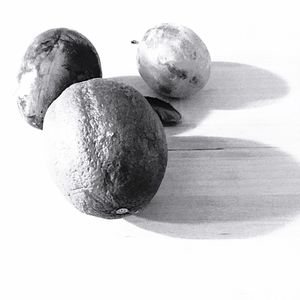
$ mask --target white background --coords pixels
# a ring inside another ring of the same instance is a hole
[[[129,44],[132,39],[140,39],[148,28],[163,22],[174,22],[192,28],[205,42],[211,54],[212,60],[250,64],[273,72],[285,79],[290,89],[284,100],[268,106],[226,111],[213,111],[196,130],[185,134],[196,134],[249,139],[274,146],[287,152],[300,162],[300,126],[299,122],[300,80],[300,21],[297,1],[231,1],[162,1],[88,1],[10,1],[2,2],[0,10],[1,34],[0,64],[1,108],[0,128],[1,132],[1,150],[0,267],[0,299],[152,299],[156,299],[291,300],[300,298],[299,272],[300,268],[300,217],[269,234],[248,239],[200,239],[190,240],[173,238],[141,229],[123,220],[108,221],[84,215],[77,211],[67,202],[56,188],[48,174],[43,155],[43,132],[35,129],[26,124],[19,114],[13,94],[16,88],[16,78],[22,57],[27,47],[35,36],[48,29],[58,27],[66,27],[77,30],[89,38],[97,49],[101,59],[104,77],[127,75],[137,75],[135,60],[136,46]],[[257,124],[263,124],[259,130]]]

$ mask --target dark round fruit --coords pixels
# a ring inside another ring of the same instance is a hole
[[[89,40],[78,32],[64,28],[60,28],[47,31],[37,36],[27,50],[24,57],[18,79],[19,86],[17,99],[19,108],[27,123],[42,130],[44,117],[49,106],[64,90],[72,84],[93,78],[102,77],[101,65],[99,57],[94,47]]]
[[[114,81],[98,78],[75,84],[65,90],[50,107],[45,117],[44,129],[50,166],[54,179],[61,190],[79,210],[88,214],[109,218],[116,218],[136,212],[145,206],[153,197],[157,191],[162,181],[167,163],[167,149],[166,138],[162,124],[155,112],[144,97],[132,87]]]

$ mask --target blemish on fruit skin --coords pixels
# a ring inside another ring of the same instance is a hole
[[[147,31],[144,36],[143,40],[147,40],[148,37],[151,32],[151,29],[147,30]]]
[[[159,26],[156,28],[163,31],[164,34],[169,34],[175,36],[176,36],[180,33],[179,29],[178,29],[174,27],[169,26],[169,24],[163,24]]]
[[[199,79],[195,76],[194,76],[188,81],[193,84],[197,84],[199,81]]]
[[[149,37],[148,37],[145,39],[144,37],[145,43],[146,44],[148,48],[154,48],[156,42],[153,38]]]
[[[25,111],[26,107],[26,101],[22,98],[19,97],[19,104],[23,111]]]
[[[186,71],[178,68],[173,65],[173,64],[168,63],[164,64],[166,65],[169,72],[179,78],[179,79],[183,79],[183,80],[187,78],[188,76]]]
[[[171,94],[172,90],[171,88],[161,85],[159,85],[158,88],[160,92],[164,94],[169,94],[167,95]]]
[[[119,215],[128,213],[130,211],[126,208],[121,208],[117,210],[116,213],[116,214],[120,214]]]

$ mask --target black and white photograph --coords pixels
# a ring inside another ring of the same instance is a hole
[[[101,1],[62,1],[12,0],[1,4],[0,28],[2,40],[0,50],[2,109],[0,124],[2,141],[1,145],[0,274],[0,299],[61,300],[169,299],[180,300],[299,300],[300,234],[300,4],[293,0],[163,1]]]

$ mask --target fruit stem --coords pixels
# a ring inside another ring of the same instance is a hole
[[[131,44],[139,44],[139,41],[135,40],[133,40],[132,39]]]

